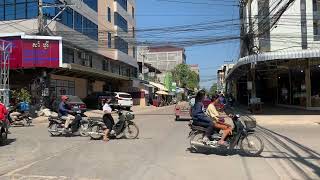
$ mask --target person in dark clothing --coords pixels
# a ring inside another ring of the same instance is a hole
[[[210,117],[207,116],[204,110],[204,106],[202,102],[204,100],[205,96],[205,91],[201,90],[197,93],[195,100],[195,103],[192,109],[192,115],[193,123],[194,125],[199,126],[206,127],[207,129],[205,137],[203,139],[204,142],[208,142],[209,141],[209,137],[213,134],[214,129],[214,125],[213,122]]]

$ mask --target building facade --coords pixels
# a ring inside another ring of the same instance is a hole
[[[191,64],[193,65],[189,65],[189,66],[191,70],[192,71],[199,75],[200,75],[200,71],[199,66],[198,64]]]
[[[233,66],[233,64],[225,64],[221,66],[217,71],[217,91],[220,92],[225,93],[226,91],[227,85],[226,81],[226,77],[229,71]]]
[[[269,0],[262,1],[254,0],[250,0],[243,3],[240,9],[241,37],[240,58],[237,63],[227,76],[230,89],[237,94],[238,101],[244,103],[248,103],[250,98],[260,98],[265,104],[275,104],[285,106],[308,109],[319,109],[320,105],[320,100],[319,96],[320,90],[319,84],[317,80],[320,76],[320,48],[319,29],[320,1],[316,0],[300,0],[292,1],[288,0],[282,1],[277,4]]]
[[[40,48],[49,38],[54,36],[61,37],[61,48],[59,48],[59,54],[61,54],[61,61],[57,67],[44,66],[38,67],[28,67],[12,68],[16,70],[10,73],[11,84],[10,85],[11,89],[26,87],[31,90],[35,97],[43,95],[44,89],[49,89],[50,93],[50,97],[56,97],[62,94],[76,95],[82,98],[95,91],[129,91],[132,86],[132,80],[137,78],[138,70],[138,65],[135,56],[135,49],[134,45],[135,35],[135,0],[109,0],[105,1],[91,0],[70,0],[66,1],[54,0],[41,0],[35,1],[23,0],[21,1],[5,1],[0,2],[0,28],[1,38],[11,41],[12,38],[32,36],[32,43],[35,44],[29,52],[34,55],[29,61],[51,61],[49,57],[51,52],[46,49],[42,51],[35,50],[35,48]],[[45,88],[38,86],[43,86],[40,82],[45,82]],[[39,58],[40,55],[47,58]]]
[[[158,78],[159,82],[164,83],[165,76],[167,72],[172,71],[177,65],[186,63],[186,59],[185,50],[186,49],[169,46],[161,46],[157,47],[139,47],[138,49],[137,58],[138,62],[143,62],[151,64],[154,67],[162,72],[162,73],[158,75]]]

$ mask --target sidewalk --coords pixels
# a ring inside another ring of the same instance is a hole
[[[252,118],[256,120],[258,124],[263,125],[295,125],[312,124],[314,125],[320,123],[320,112],[318,111],[313,111],[299,110],[291,108],[286,108],[274,106],[273,107],[269,106],[267,106],[263,107],[263,113],[261,114],[257,114],[253,115],[248,111],[246,106],[241,106],[237,108],[235,108],[235,111],[237,111],[244,116],[247,116],[247,118]]]
[[[139,107],[141,106],[133,106],[131,110],[136,114],[144,113],[149,112],[150,112],[161,109],[168,107],[170,106],[159,107],[151,106]],[[103,114],[102,110],[88,110],[88,111],[84,113],[89,117],[93,117],[100,118],[104,115]],[[43,123],[47,123],[48,121],[48,117],[36,117],[38,118],[34,118],[33,121],[34,124]],[[114,115],[116,115],[114,111],[113,114]]]

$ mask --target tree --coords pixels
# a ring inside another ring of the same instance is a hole
[[[180,87],[192,89],[200,87],[199,86],[199,76],[195,72],[191,71],[190,67],[186,64],[179,64],[179,65],[175,67],[172,73],[173,77],[173,79],[177,84]]]
[[[210,96],[211,95],[215,95],[217,90],[217,83],[214,83],[211,87],[209,91]]]

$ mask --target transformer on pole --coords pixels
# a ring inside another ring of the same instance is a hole
[[[7,106],[9,106],[9,91],[10,93],[9,82],[10,63],[9,61],[12,50],[12,43],[7,41],[1,40],[0,41],[0,54],[1,52],[0,59],[0,100]]]

